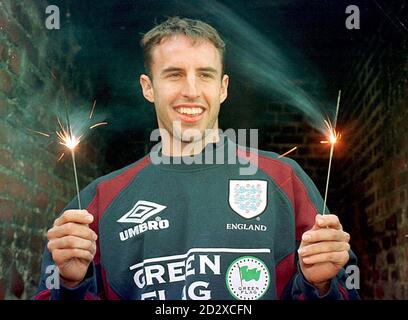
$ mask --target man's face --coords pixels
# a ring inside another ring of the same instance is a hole
[[[204,40],[198,40],[194,45],[191,39],[182,35],[165,39],[152,50],[152,64],[151,69],[152,79],[145,75],[141,76],[140,80],[145,98],[155,104],[159,128],[167,130],[171,137],[187,142],[203,138],[204,129],[218,129],[218,116],[220,105],[227,97],[228,75],[221,75],[222,69],[220,53],[211,42]],[[196,129],[198,134],[193,137],[186,133],[186,129]],[[175,126],[180,129],[173,131],[173,122],[180,125]]]

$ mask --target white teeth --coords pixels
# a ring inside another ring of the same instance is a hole
[[[203,109],[199,108],[189,108],[179,107],[181,108],[177,108],[176,110],[178,113],[185,114],[193,115],[200,114],[203,112]]]

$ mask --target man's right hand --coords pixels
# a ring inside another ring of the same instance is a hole
[[[58,218],[54,222],[53,228],[49,229],[47,235],[49,241],[47,246],[57,267],[58,267],[61,281],[65,286],[73,288],[79,284],[84,278],[90,264],[93,260],[96,250],[96,242],[97,236],[95,232],[89,228],[89,224],[93,221],[93,216],[86,210],[67,210]]]

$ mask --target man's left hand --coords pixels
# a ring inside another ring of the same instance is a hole
[[[350,247],[349,243],[350,235],[344,231],[337,216],[332,214],[324,215],[317,214],[315,219],[315,223],[311,229],[305,232],[302,236],[302,240],[298,251],[301,270],[305,278],[313,285],[318,288],[321,295],[325,294],[329,290],[330,280],[335,277],[348,261]]]

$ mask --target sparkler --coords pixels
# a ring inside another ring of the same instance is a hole
[[[334,146],[341,136],[340,134],[336,132],[336,127],[339,107],[341,95],[341,91],[339,91],[337,102],[336,111],[333,125],[330,121],[325,121],[325,124],[329,132],[328,140],[326,141],[321,141],[321,143],[331,143],[328,171],[327,175],[325,192],[324,203],[322,212],[323,216],[325,213],[327,198],[328,189],[330,176],[331,166],[333,155],[334,150]]]
[[[81,141],[81,136],[77,139],[73,134],[70,126],[68,112],[66,108],[67,124],[67,128],[64,128],[58,117],[57,119],[61,130],[56,132],[60,144],[66,147],[70,150],[73,164],[74,175],[76,188],[77,193],[78,205],[79,210],[83,209],[82,208],[81,204],[79,188],[77,172],[76,166],[75,155],[75,149]],[[60,159],[64,156],[62,155]]]
[[[75,157],[75,150],[82,140],[84,134],[77,136],[74,135],[71,128],[68,109],[67,104],[65,104],[66,121],[66,125],[65,127],[57,116],[57,121],[59,126],[59,130],[55,132],[57,138],[59,143],[65,147],[70,151],[72,160],[75,182],[78,203],[78,207],[81,211],[82,208],[79,187],[77,169]],[[50,134],[39,131],[28,129],[30,131],[37,134],[50,138],[51,136]],[[89,127],[89,129],[108,124],[107,122],[99,122]],[[91,112],[90,111],[89,119],[91,119],[96,105],[96,100],[94,100]],[[60,155],[57,161],[59,161],[65,156],[65,152]]]

